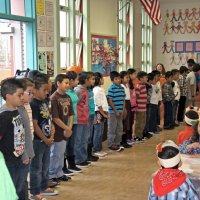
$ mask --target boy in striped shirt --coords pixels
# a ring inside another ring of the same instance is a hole
[[[147,92],[146,85],[148,78],[147,73],[143,71],[139,71],[141,72],[138,72],[137,77],[139,81],[139,82],[136,86],[135,90],[136,94],[136,100],[138,107],[137,111],[136,112],[136,116],[135,131],[135,135],[134,140],[137,142],[142,142],[140,141],[144,140],[143,133],[145,127],[146,121],[146,117],[147,99]]]
[[[110,78],[112,82],[112,85],[109,87],[108,92],[107,99],[108,97],[109,111],[108,109],[109,114],[108,123],[108,145],[111,150],[116,151],[120,151],[123,149],[120,145],[121,139],[123,132],[123,126],[122,121],[123,117],[125,114],[126,113],[124,105],[125,97],[125,93],[124,89],[121,85],[121,81],[120,74],[116,71],[112,71],[110,74]]]

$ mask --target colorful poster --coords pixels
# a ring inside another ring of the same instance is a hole
[[[44,0],[37,0],[36,3],[37,16],[38,15],[44,15]]]
[[[111,71],[113,71],[117,70],[118,62],[118,50],[116,46],[116,37],[110,36],[92,35],[91,38],[91,42],[92,50],[91,55],[92,53],[92,71],[95,72],[99,72],[103,74],[104,76],[108,76],[109,75]]]
[[[55,76],[54,75],[54,52],[52,51],[48,51],[46,52],[47,60],[47,75],[51,77]]]
[[[39,52],[38,53],[38,65],[39,71],[45,73],[46,71],[46,53],[43,51]]]

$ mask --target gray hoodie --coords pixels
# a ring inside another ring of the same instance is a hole
[[[34,153],[33,147],[32,136],[30,127],[30,123],[27,111],[26,110],[24,107],[25,106],[20,106],[19,108],[18,106],[18,111],[22,119],[23,125],[24,123],[25,135],[25,150],[23,155],[22,156],[22,160],[25,160],[29,158],[31,159],[33,158],[35,154]]]

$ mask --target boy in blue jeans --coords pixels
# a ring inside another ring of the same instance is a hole
[[[6,102],[0,109],[0,151],[4,154],[5,162],[13,182],[16,189],[17,194],[20,198],[20,194],[24,188],[24,179],[22,178],[24,174],[24,170],[23,166],[22,155],[24,154],[25,146],[25,135],[24,126],[20,115],[17,108],[23,104],[23,86],[20,81],[13,78],[9,78],[1,81],[1,95]]]
[[[113,150],[114,151],[120,151],[124,148],[121,146],[120,145],[121,139],[123,132],[123,126],[122,121],[123,117],[125,114],[125,106],[124,108],[125,94],[124,89],[121,85],[121,81],[120,74],[116,71],[112,71],[110,74],[110,78],[113,84],[109,87],[108,92],[107,99],[108,97],[109,111],[108,109],[109,114],[108,121],[108,143],[109,149]]]
[[[67,74],[58,74],[55,79],[55,85],[57,89],[50,97],[51,101],[51,111],[53,122],[55,126],[54,144],[51,145],[50,161],[49,172],[49,178],[53,181],[67,181],[70,179],[64,174],[63,169],[64,164],[63,162],[65,155],[67,139],[71,136],[72,132],[73,118],[74,114],[73,109],[72,102],[70,98],[66,93],[67,90],[69,90],[69,80],[66,75]]]
[[[48,92],[48,78],[46,74],[39,74],[34,77],[35,84],[35,88],[34,97],[30,104],[31,106],[33,118],[34,136],[33,145],[35,156],[32,160],[30,167],[30,192],[32,196],[31,199],[38,200],[44,200],[43,195],[55,195],[59,193],[49,188],[48,187],[48,182],[49,178],[48,175],[48,171],[50,160],[50,145],[54,143],[54,139],[51,133],[51,127],[49,107],[48,102],[46,99]]]

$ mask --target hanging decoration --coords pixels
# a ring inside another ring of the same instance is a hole
[[[165,23],[164,21],[163,35],[180,34],[192,33],[197,34],[200,32],[200,7],[199,9],[195,8],[190,9],[192,10],[186,9],[183,12],[180,8],[177,12],[174,8],[171,13],[170,15],[169,10],[166,10],[165,19],[166,17]]]

